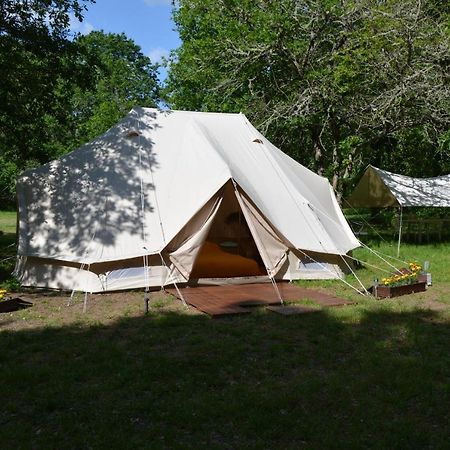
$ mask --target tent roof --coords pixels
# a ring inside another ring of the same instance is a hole
[[[352,193],[347,200],[350,206],[355,207],[389,207],[393,206],[412,207],[450,207],[450,175],[431,178],[414,178],[385,171],[370,165],[369,165]]]
[[[19,254],[73,261],[103,261],[123,259],[160,252],[230,179],[235,181],[282,237],[295,248],[342,255],[359,245],[341,212],[327,179],[320,177],[296,162],[274,146],[252,126],[244,115],[179,111],[162,111],[150,108],[134,108],[125,118],[100,137],[55,161],[25,173],[18,181],[18,194],[20,217]]]

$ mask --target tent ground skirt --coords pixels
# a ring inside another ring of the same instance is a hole
[[[213,317],[250,313],[250,306],[261,306],[280,305],[280,302],[272,284],[268,283],[255,283],[257,284],[212,286],[204,286],[188,287],[180,289],[181,293],[184,298],[186,303],[207,314]],[[296,301],[307,299],[321,306],[338,306],[350,304],[352,303],[325,293],[307,288],[298,287],[287,282],[277,283],[282,298],[287,301]],[[167,292],[179,298],[179,296],[175,288],[166,288]]]

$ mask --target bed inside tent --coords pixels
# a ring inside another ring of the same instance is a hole
[[[195,284],[224,283],[243,282],[246,278],[248,282],[257,281],[269,281],[268,273],[245,216],[238,202],[233,184],[229,181],[224,190],[221,205],[216,215],[206,238],[202,245],[195,262],[188,282]],[[278,280],[313,279],[341,279],[348,270],[341,256],[311,252],[305,252],[291,248],[286,248],[286,257],[273,277]],[[265,225],[272,228],[270,224]]]
[[[238,277],[261,276],[268,275],[257,247],[238,202],[231,183],[228,183],[225,189],[222,202],[207,237],[200,250],[191,273],[191,279],[226,278]]]

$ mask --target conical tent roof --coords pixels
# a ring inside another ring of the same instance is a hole
[[[359,245],[346,222],[327,180],[313,173],[284,154],[256,130],[243,114],[202,113],[178,111],[163,111],[147,108],[134,108],[125,118],[102,136],[57,160],[24,174],[18,181],[19,223],[19,255],[90,264],[160,253],[231,179],[288,247],[323,253],[344,254]]]

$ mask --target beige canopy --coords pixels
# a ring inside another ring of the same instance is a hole
[[[416,206],[423,207],[450,207],[450,175],[431,178],[414,178],[392,173],[369,165],[352,193],[347,200],[349,206],[356,207],[412,207]]]
[[[226,278],[228,274],[250,276],[265,274],[277,278],[302,278],[318,272],[327,277],[338,277],[340,257],[359,245],[341,212],[328,181],[305,168],[283,153],[258,132],[242,114],[204,113],[135,108],[120,122],[100,137],[57,160],[22,175],[17,184],[19,211],[19,243],[16,273],[24,285],[70,289],[75,288],[93,292],[149,286],[161,286],[175,282],[189,282],[192,276]],[[321,260],[320,270],[309,263]]]

